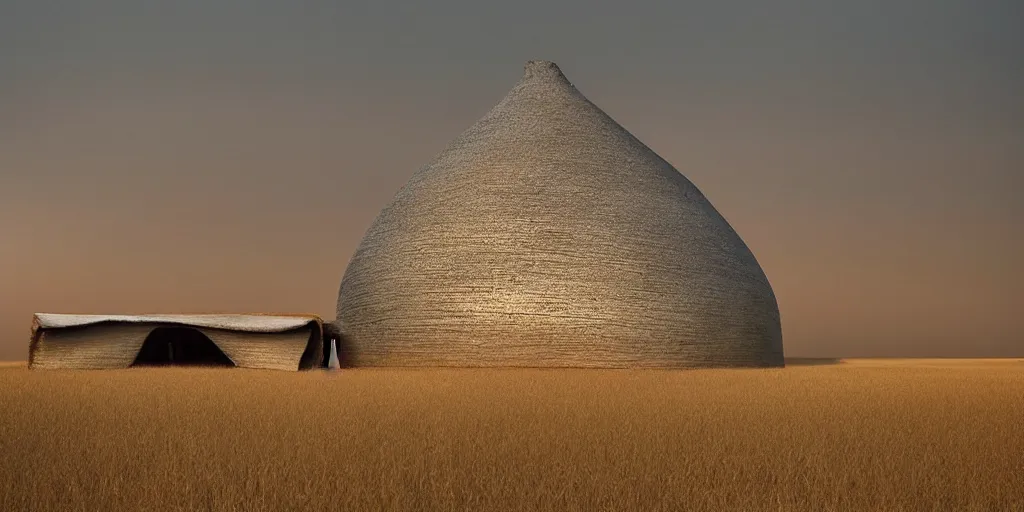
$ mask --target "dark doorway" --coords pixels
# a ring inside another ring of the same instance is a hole
[[[205,335],[196,329],[185,327],[158,327],[149,334],[143,344],[132,366],[159,366],[178,365],[201,366],[234,366],[233,362]]]

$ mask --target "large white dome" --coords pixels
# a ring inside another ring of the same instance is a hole
[[[583,96],[552,62],[530,61],[520,82],[484,117],[449,144],[434,161],[417,171],[372,224],[349,264],[340,287],[336,319],[348,363],[358,365],[447,366],[628,367],[783,366],[780,316],[772,288],[750,250],[699,190],[679,172]]]

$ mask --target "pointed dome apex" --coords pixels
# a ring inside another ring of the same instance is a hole
[[[554,62],[543,60],[528,60],[524,67],[524,79],[535,78],[545,78],[566,79],[558,66]]]
[[[542,88],[552,90],[562,90],[566,92],[575,91],[575,88],[554,62],[542,60],[529,60],[524,66],[524,73],[521,79],[517,85],[517,88],[526,87],[533,88],[539,86]]]

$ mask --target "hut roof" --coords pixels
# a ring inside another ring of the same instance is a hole
[[[247,332],[256,332],[265,333],[282,332],[302,327],[312,322],[323,324],[319,316],[303,314],[274,315],[266,314],[155,314],[133,315],[70,314],[36,313],[33,325],[34,329],[41,329],[79,327],[105,322],[122,323],[157,323],[231,330]]]

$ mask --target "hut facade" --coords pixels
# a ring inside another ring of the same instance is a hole
[[[40,369],[108,369],[147,365],[206,365],[287,370],[293,371],[321,367],[323,363],[323,321],[313,315],[144,315],[135,316],[43,314],[34,315],[29,354],[29,367]]]
[[[336,323],[345,361],[353,365],[388,366],[662,367],[783,366],[781,321],[774,292],[752,252],[697,187],[580,93],[551,61],[528,61],[524,76],[490,112],[450,143],[433,161],[418,170],[372,223],[346,268],[339,291]]]

